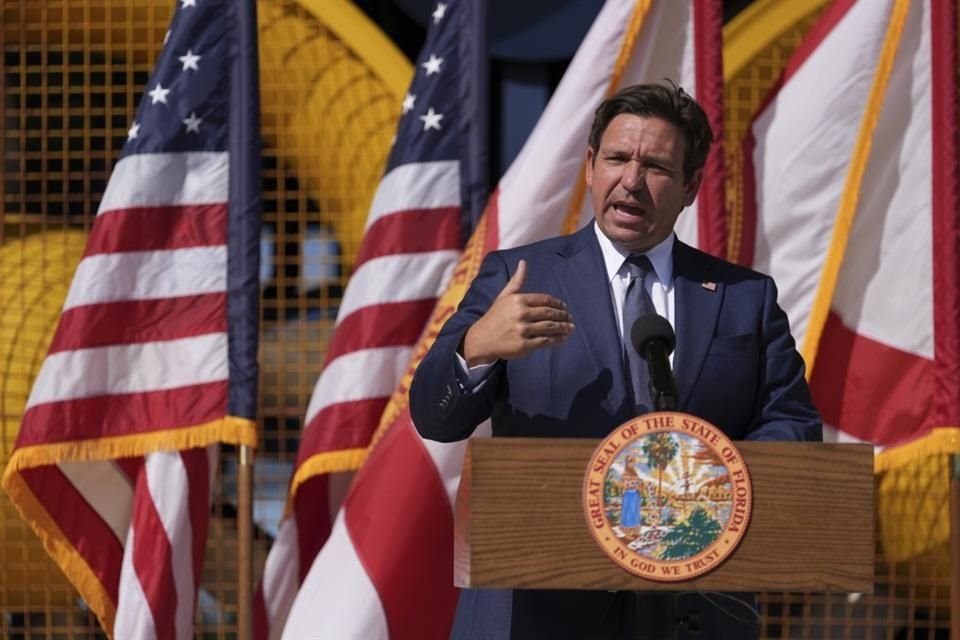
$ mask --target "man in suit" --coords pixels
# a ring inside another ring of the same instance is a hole
[[[491,417],[493,436],[603,438],[619,425],[652,409],[649,394],[638,381],[625,320],[634,316],[637,304],[666,318],[676,330],[677,346],[671,362],[678,388],[678,409],[707,419],[733,439],[819,440],[822,427],[804,378],[804,368],[769,277],[712,257],[676,240],[673,229],[680,212],[695,200],[713,136],[704,112],[691,97],[676,86],[638,85],[623,89],[598,107],[586,150],[586,177],[596,219],[574,234],[488,255],[456,313],[447,322],[416,372],[410,394],[412,418],[423,438],[450,442],[468,437],[479,423]],[[644,619],[653,613],[633,594],[523,590],[514,592],[463,591],[453,634],[458,637],[568,638],[643,638]],[[677,610],[698,609],[700,621],[687,621],[706,630],[693,638],[757,638],[756,616],[746,595],[737,602],[721,594],[688,597]]]

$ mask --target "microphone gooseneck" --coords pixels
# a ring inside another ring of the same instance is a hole
[[[650,392],[654,407],[657,411],[673,410],[677,408],[677,390],[669,360],[669,354],[675,349],[676,337],[672,327],[666,319],[657,314],[648,314],[638,318],[631,327],[630,335],[631,343],[636,351],[647,363],[649,374]]]

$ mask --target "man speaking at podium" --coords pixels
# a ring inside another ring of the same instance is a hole
[[[821,423],[804,378],[804,369],[771,278],[710,256],[680,242],[673,231],[678,214],[696,198],[713,135],[703,109],[679,87],[655,84],[626,87],[597,108],[586,151],[586,178],[596,219],[574,234],[488,255],[461,303],[418,368],[409,394],[413,420],[422,437],[439,441],[466,439],[480,423],[491,417],[493,436],[604,438],[621,423],[653,410],[646,366],[629,342],[633,321],[654,313],[664,317],[676,331],[676,349],[672,357],[677,409],[709,420],[734,440],[821,440]],[[452,635],[458,638],[644,638],[643,603],[631,593],[529,590],[463,590]],[[717,593],[698,602],[700,638],[739,640],[759,636],[751,596],[736,600]]]

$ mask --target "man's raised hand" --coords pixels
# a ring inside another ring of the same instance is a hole
[[[562,301],[550,295],[535,293],[520,293],[526,274],[526,261],[520,260],[514,275],[506,284],[485,314],[470,327],[465,336],[463,346],[463,356],[469,366],[491,363],[499,359],[509,359],[519,357],[539,348],[556,345],[565,340],[574,329],[573,320]]]

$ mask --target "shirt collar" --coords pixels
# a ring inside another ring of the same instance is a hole
[[[669,288],[672,284],[673,261],[672,254],[676,235],[672,232],[666,239],[646,252],[659,281],[662,285]],[[619,249],[602,231],[594,221],[594,230],[600,246],[609,283],[619,272],[630,252]]]

